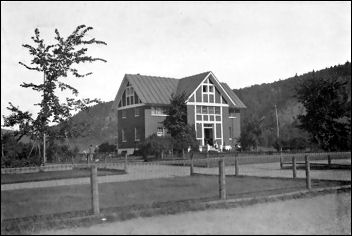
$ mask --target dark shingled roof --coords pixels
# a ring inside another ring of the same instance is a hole
[[[126,74],[125,78],[133,87],[135,91],[141,100],[145,104],[161,104],[165,105],[169,104],[170,100],[172,94],[180,94],[185,92],[186,96],[188,97],[206,77],[211,71],[179,79],[153,76],[148,76],[137,74]],[[226,83],[220,83],[223,88],[235,104],[235,108],[247,108],[242,102]],[[122,90],[119,90],[116,99],[122,96]],[[123,81],[121,85],[122,87]]]

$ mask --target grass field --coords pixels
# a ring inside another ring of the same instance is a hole
[[[1,174],[1,184],[6,184],[26,182],[41,181],[50,180],[65,179],[72,178],[89,177],[91,172],[89,168],[75,168],[71,170],[58,171],[38,172],[34,173],[14,174]],[[98,168],[98,176],[125,174],[125,171],[116,169]]]
[[[126,209],[134,209],[139,206],[151,206],[155,207],[159,205],[168,204],[179,201],[190,200],[204,201],[218,199],[218,177],[209,175],[198,175],[190,177],[163,178],[150,180],[140,180],[124,182],[106,183],[99,184],[100,208],[105,209],[120,207]],[[2,219],[8,219],[53,214],[58,213],[88,211],[90,210],[90,185],[75,185],[73,186],[68,186],[15,190],[2,192],[1,203]],[[231,176],[227,176],[226,181],[227,194],[229,198],[253,197],[273,194],[290,192],[305,189],[305,179],[265,178],[242,176],[237,177]],[[324,181],[312,180],[312,188],[350,184],[350,182],[342,181]]]

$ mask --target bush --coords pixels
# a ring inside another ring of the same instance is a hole
[[[139,152],[143,157],[146,161],[147,156],[150,155],[155,155],[156,158],[159,158],[163,155],[161,154],[169,151],[172,150],[173,146],[173,139],[169,136],[164,136],[160,137],[155,134],[153,134],[147,138],[142,142],[139,145]]]
[[[98,152],[103,153],[111,153],[116,151],[116,145],[112,144],[107,143],[109,142],[105,142],[101,144],[98,147]]]
[[[32,147],[32,143],[27,143],[17,142],[16,138],[10,133],[2,135],[1,140],[2,144],[2,148],[1,167],[4,168],[26,167],[31,166],[39,166],[41,163],[41,157],[33,151],[29,157],[28,156]]]

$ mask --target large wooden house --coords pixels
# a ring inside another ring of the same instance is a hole
[[[208,144],[212,147],[215,143],[220,146],[234,145],[237,139],[240,135],[240,110],[246,107],[226,83],[220,82],[211,71],[203,73],[179,79],[151,76],[146,76],[138,74],[126,74],[124,77],[116,96],[114,105],[117,109],[118,149],[119,153],[126,150],[129,154],[138,148],[138,143],[154,133],[160,136],[167,135],[167,130],[163,127],[161,123],[167,115],[166,110],[170,103],[171,94],[176,94],[185,93],[187,98],[186,102],[187,106],[187,123],[195,127],[196,136],[200,146],[204,146]]]

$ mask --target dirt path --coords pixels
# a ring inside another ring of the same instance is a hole
[[[330,194],[307,198],[275,202],[258,204],[251,206],[235,208],[184,213],[176,215],[161,216],[146,218],[139,218],[121,222],[116,222],[96,225],[86,228],[82,227],[80,228],[41,232],[41,234],[150,234],[351,234],[351,193],[341,193],[339,194]]]

